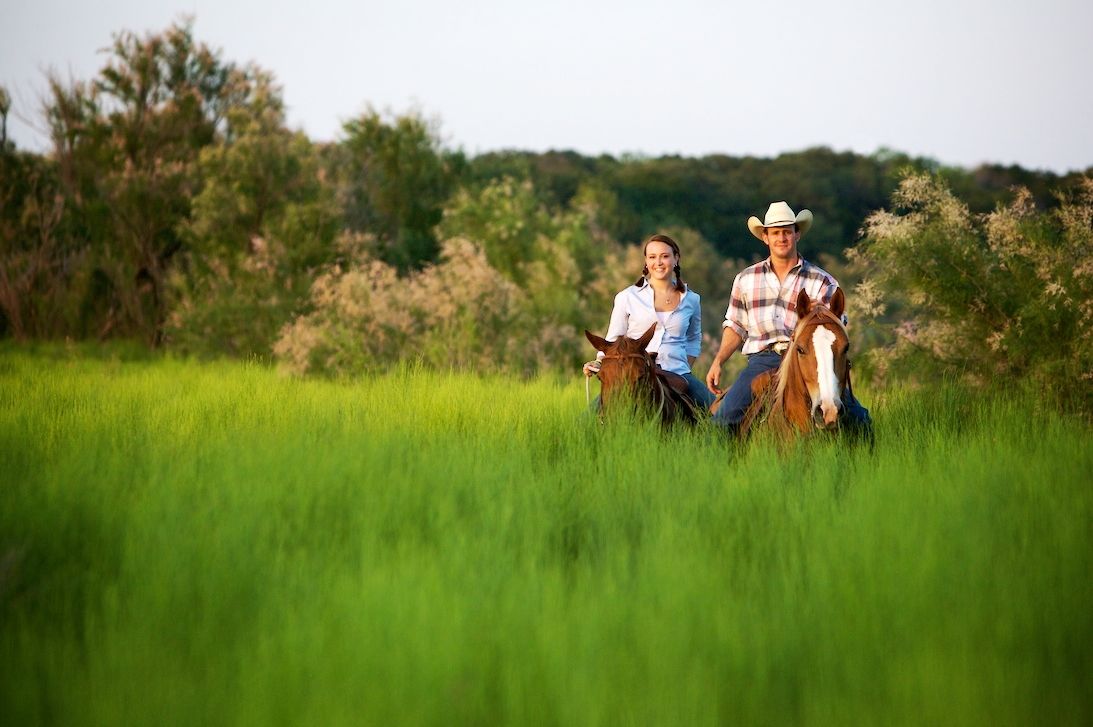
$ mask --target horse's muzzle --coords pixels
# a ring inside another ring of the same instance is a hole
[[[811,414],[814,425],[819,429],[824,430],[833,430],[837,428],[840,416],[842,412],[842,405],[840,403],[826,405],[818,404],[813,406]]]

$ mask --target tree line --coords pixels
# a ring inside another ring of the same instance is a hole
[[[52,144],[45,155],[18,150],[5,133],[11,98],[0,90],[0,337],[18,339],[132,339],[185,353],[277,357],[298,371],[356,372],[406,359],[528,372],[573,364],[587,356],[580,329],[602,329],[614,294],[640,271],[637,242],[655,231],[677,235],[684,249],[684,275],[707,301],[706,326],[715,335],[734,272],[763,254],[743,223],[778,198],[813,210],[818,220],[804,244],[804,254],[824,260],[854,284],[868,276],[881,246],[869,220],[899,197],[906,180],[927,176],[978,221],[1019,199],[1046,230],[1060,214],[1073,214],[1090,177],[985,165],[969,171],[889,150],[863,155],[819,147],[768,158],[713,155],[698,158],[585,156],[571,151],[500,151],[472,156],[442,144],[437,126],[416,113],[388,114],[370,108],[344,123],[339,140],[321,144],[288,127],[281,90],[270,73],[255,64],[237,65],[196,39],[188,21],[143,36],[120,31],[96,77],[69,83],[51,76],[43,113]],[[888,306],[873,344],[893,347],[899,307]],[[870,280],[897,299],[903,283],[875,270]]]

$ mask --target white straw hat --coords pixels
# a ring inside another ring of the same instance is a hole
[[[764,228],[786,226],[796,224],[802,237],[811,226],[813,219],[812,213],[806,209],[795,215],[793,211],[785,201],[770,203],[763,222],[754,216],[749,218],[747,224],[749,229],[756,238],[762,239],[762,232]]]

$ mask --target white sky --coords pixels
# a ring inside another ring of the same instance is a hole
[[[1093,3],[1083,0],[786,0],[777,3],[682,0],[612,2],[574,0],[534,3],[498,0],[289,1],[285,0],[0,0],[0,79],[15,99],[9,134],[21,148],[45,149],[40,108],[48,68],[67,78],[90,80],[104,64],[112,34],[123,29],[143,33],[162,30],[183,14],[193,14],[196,39],[221,50],[224,60],[256,63],[273,72],[283,87],[290,123],[317,140],[338,138],[342,122],[371,106],[399,113],[414,108],[438,120],[446,144],[472,153],[511,148],[528,150],[573,149],[583,153],[774,155],[818,145],[870,154],[882,146],[967,167],[990,162],[1063,172],[1093,166],[1093,39]]]

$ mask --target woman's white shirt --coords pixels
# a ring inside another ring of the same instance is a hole
[[[674,373],[683,374],[691,372],[688,356],[697,357],[701,352],[701,318],[700,297],[696,292],[686,289],[682,292],[679,303],[673,311],[663,313],[665,320],[661,321],[655,308],[653,289],[648,284],[640,286],[633,285],[618,293],[615,298],[606,340],[613,341],[622,335],[635,339],[640,338],[651,326],[656,325],[656,330],[646,349],[657,354],[657,361],[661,368]]]

